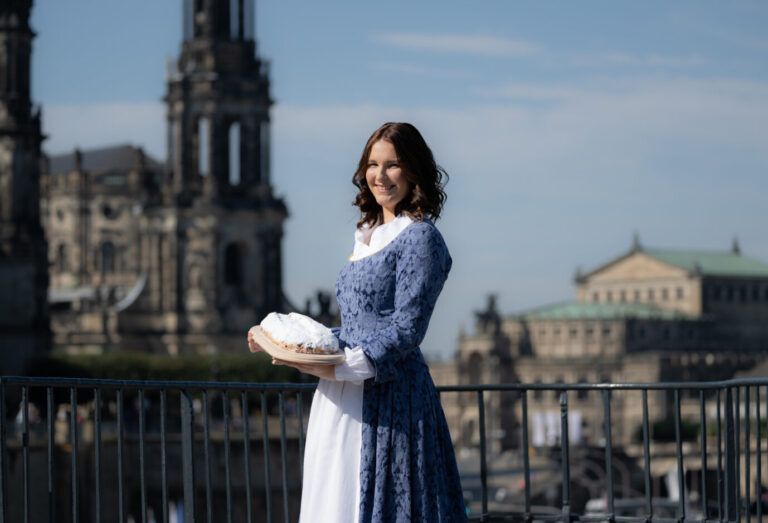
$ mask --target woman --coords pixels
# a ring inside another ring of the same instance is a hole
[[[320,378],[312,405],[307,433],[301,513],[302,521],[352,522],[409,521],[467,521],[452,443],[437,393],[419,348],[436,301],[452,263],[442,237],[431,221],[439,217],[445,197],[442,187],[443,171],[436,165],[431,151],[416,128],[408,123],[387,123],[372,134],[365,147],[353,180],[359,191],[354,203],[361,211],[353,254],[339,275],[336,290],[343,327],[333,329],[346,353],[346,361],[338,366],[301,365],[273,360],[277,364],[287,364]],[[259,350],[250,338],[251,350]]]

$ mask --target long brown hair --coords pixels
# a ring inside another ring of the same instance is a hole
[[[360,208],[361,218],[356,226],[360,227],[364,224],[372,225],[383,218],[381,207],[370,190],[366,178],[369,158],[373,144],[381,140],[389,141],[394,147],[400,166],[410,186],[409,193],[396,205],[395,214],[405,213],[419,221],[429,217],[434,220],[438,220],[446,198],[443,188],[448,178],[447,173],[437,165],[432,152],[417,129],[409,123],[389,123],[384,124],[371,135],[365,146],[352,182],[359,190],[352,204]]]

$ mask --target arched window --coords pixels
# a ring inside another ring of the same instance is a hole
[[[240,122],[235,122],[230,125],[228,138],[229,144],[229,154],[228,158],[229,170],[229,183],[233,186],[239,185],[241,180],[240,155],[241,146],[240,131]]]
[[[254,23],[255,19],[254,12],[254,0],[244,0],[243,5],[243,29],[244,33],[243,37],[246,39],[254,39]]]
[[[475,385],[481,383],[482,375],[482,365],[483,357],[479,353],[475,352],[470,355],[467,367],[467,373],[469,384]]]
[[[9,47],[9,43],[10,42],[6,41],[6,49],[4,53],[0,53],[0,86],[4,89],[8,89],[8,65],[6,62],[6,57],[10,56]]]
[[[128,267],[128,262],[127,249],[124,245],[119,248],[119,263],[118,270],[122,272],[126,271]]]
[[[194,5],[193,0],[183,0],[183,40],[191,40],[193,36],[194,32]]]
[[[236,243],[231,243],[225,249],[224,272],[224,280],[225,284],[234,286],[238,285],[242,285],[244,279],[243,270],[243,261],[242,250]]]
[[[197,153],[198,161],[198,172],[200,176],[207,176],[209,173],[210,154],[209,156],[209,122],[207,118],[201,117],[198,121],[197,137],[198,145]]]
[[[57,272],[62,273],[66,272],[69,270],[68,266],[67,249],[65,244],[60,244],[57,249],[56,262]]]
[[[242,39],[241,14],[241,6],[242,0],[229,0],[230,6],[229,5],[230,25],[230,36],[232,40]]]
[[[204,16],[198,16],[204,9],[204,0],[194,0],[194,13],[192,14],[193,32],[195,37],[203,35],[202,34],[203,25],[205,18]]]
[[[270,163],[270,126],[268,121],[262,121],[259,132],[260,143],[259,154],[260,161],[259,170],[259,181],[265,184],[269,183]]]
[[[111,241],[107,241],[102,243],[101,252],[101,269],[102,273],[113,273],[115,270],[115,246]]]

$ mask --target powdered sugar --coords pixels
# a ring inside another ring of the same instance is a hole
[[[263,319],[260,326],[271,338],[283,344],[311,349],[319,349],[326,353],[334,353],[339,351],[338,340],[328,328],[309,317],[298,313],[281,314],[272,312]]]

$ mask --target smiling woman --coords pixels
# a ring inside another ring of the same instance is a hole
[[[343,325],[334,331],[341,347],[345,347],[345,361],[335,366],[301,365],[275,360],[321,378],[312,402],[304,461],[301,521],[368,522],[401,521],[460,522],[467,518],[451,439],[441,405],[420,348],[436,302],[453,263],[447,247],[432,221],[439,216],[445,197],[441,184],[445,174],[436,164],[431,151],[414,125],[388,122],[368,139],[352,182],[360,189],[355,202],[362,214],[355,236],[354,254],[341,270],[335,289]],[[250,338],[251,350],[260,349]]]
[[[443,187],[447,180],[447,173],[437,165],[430,149],[417,129],[409,123],[386,123],[373,133],[367,142],[352,181],[360,189],[353,203],[362,210],[358,228],[366,224],[370,227],[377,223],[389,223],[401,212],[419,221],[428,215],[435,220],[439,218],[446,197]]]
[[[395,149],[391,142],[380,140],[373,144],[369,157],[366,178],[368,188],[372,193],[376,201],[382,208],[383,222],[388,223],[395,219],[396,213],[395,209],[397,205],[406,195],[410,191],[411,187],[399,163]]]

